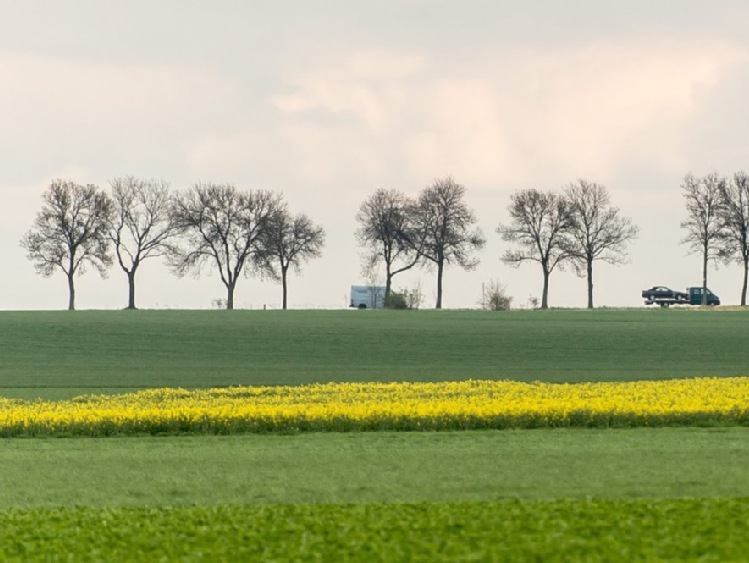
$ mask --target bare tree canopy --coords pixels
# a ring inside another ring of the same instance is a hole
[[[142,180],[131,177],[112,179],[111,184],[114,207],[110,232],[118,262],[128,279],[128,309],[135,309],[135,274],[144,259],[165,256],[173,250],[171,243],[176,233],[171,215],[172,201],[168,183],[162,180]]]
[[[587,279],[588,300],[587,307],[593,309],[593,261],[598,260],[611,264],[621,264],[627,261],[626,244],[638,236],[639,229],[627,218],[621,217],[619,209],[611,206],[609,193],[603,185],[580,179],[564,188],[564,195],[569,203],[572,219],[568,232],[570,245],[569,249],[571,260],[580,276],[584,273]]]
[[[113,264],[109,249],[108,229],[112,210],[112,202],[107,194],[94,185],[81,185],[65,180],[54,180],[43,196],[42,210],[36,216],[32,229],[23,236],[20,245],[27,250],[27,257],[33,262],[37,272],[46,277],[51,276],[58,268],[67,275],[69,292],[68,310],[75,310],[75,292],[74,277],[76,273],[83,274],[87,264],[92,266],[105,278],[107,268]]]
[[[521,246],[519,250],[507,250],[501,260],[513,267],[519,267],[523,262],[534,261],[540,264],[543,272],[542,309],[548,309],[549,277],[554,268],[570,258],[569,245],[566,235],[572,224],[571,206],[565,198],[551,192],[543,192],[536,189],[523,189],[511,195],[511,202],[508,208],[511,220],[509,225],[500,224],[497,230],[504,240]]]
[[[749,274],[749,176],[742,171],[735,174],[731,180],[724,183],[720,191],[719,220],[721,228],[720,243],[720,251],[725,259],[743,264],[743,281],[741,293],[741,306],[746,305],[747,285]]]
[[[365,257],[365,272],[383,262],[385,267],[385,300],[388,300],[392,290],[392,281],[394,276],[415,266],[419,260],[420,256],[413,223],[414,215],[413,211],[414,203],[406,196],[397,190],[378,189],[362,203],[356,216],[359,227],[356,232],[357,242],[368,251]]]
[[[261,238],[261,248],[257,255],[257,260],[265,273],[282,284],[282,309],[287,310],[287,298],[288,292],[287,275],[291,266],[296,272],[300,271],[302,264],[310,259],[320,257],[324,246],[325,234],[323,228],[313,223],[309,217],[303,214],[291,215],[285,206],[274,213]]]
[[[258,248],[259,241],[270,220],[282,204],[280,196],[266,190],[250,191],[239,191],[233,185],[204,183],[196,185],[185,193],[178,194],[174,200],[172,219],[181,236],[181,245],[175,248],[171,260],[173,268],[179,276],[191,271],[198,275],[204,265],[216,268],[227,291],[227,309],[234,309],[234,291],[239,277]]]
[[[688,245],[690,253],[700,253],[702,257],[702,304],[707,304],[707,281],[708,263],[720,258],[720,243],[722,226],[719,214],[721,193],[725,190],[726,179],[713,172],[702,178],[698,178],[688,173],[682,183],[682,188],[687,211],[687,219],[681,223],[681,227],[688,232],[681,242]]]
[[[466,188],[449,177],[436,180],[433,184],[422,191],[413,209],[414,227],[419,244],[421,257],[428,263],[435,265],[437,269],[437,296],[436,309],[442,309],[443,283],[444,266],[455,263],[467,270],[474,269],[480,262],[474,253],[482,249],[486,241],[480,229],[473,227],[477,221],[475,216],[464,201]]]

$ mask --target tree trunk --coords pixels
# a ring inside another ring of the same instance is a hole
[[[549,273],[546,268],[542,265],[543,273],[543,287],[542,294],[541,309],[548,309],[548,295],[549,277]]]
[[[389,297],[392,290],[392,276],[390,267],[390,263],[386,263],[386,282],[384,298],[385,302],[384,305],[387,305],[389,302]]]
[[[127,271],[128,285],[128,304],[127,308],[132,310],[136,309],[135,300],[135,269],[131,269],[133,270]]]
[[[703,256],[702,288],[701,304],[706,306],[707,302],[707,285],[708,263],[708,254],[706,249]]]
[[[744,306],[746,305],[747,288],[747,284],[749,275],[749,257],[744,258],[744,273],[742,289],[741,300],[741,305]]]
[[[234,297],[235,281],[232,282],[226,285],[227,289],[227,301],[226,310],[234,310]]]
[[[67,274],[68,280],[69,295],[69,299],[68,310],[70,311],[75,310],[75,296],[74,277],[74,273],[72,272]]]
[[[287,309],[287,269],[282,267],[281,271],[282,275],[282,309],[285,310]]]
[[[442,280],[444,265],[442,261],[437,262],[437,296],[436,309],[442,309]]]
[[[594,309],[593,302],[593,266],[592,259],[587,259],[587,276],[588,296],[588,300],[587,309]]]

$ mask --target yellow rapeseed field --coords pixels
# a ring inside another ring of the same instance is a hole
[[[500,429],[505,428],[647,426],[716,424],[749,425],[749,377],[731,378],[703,378],[654,381],[561,384],[474,380],[459,382],[421,383],[334,383],[289,387],[236,387],[201,390],[155,389],[120,395],[87,395],[64,401],[28,401],[0,398],[0,436],[153,434],[191,432],[208,433],[330,431]]]

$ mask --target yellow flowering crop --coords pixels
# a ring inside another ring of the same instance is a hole
[[[122,434],[198,432],[205,433],[379,430],[443,430],[503,428],[645,426],[713,424],[749,425],[749,377],[732,378],[705,378],[617,383],[580,383],[574,384],[524,383],[505,381],[475,381],[428,383],[334,383],[289,387],[237,387],[202,390],[155,389],[120,395],[88,395],[65,401],[26,401],[0,398],[0,436],[67,434],[98,436]]]

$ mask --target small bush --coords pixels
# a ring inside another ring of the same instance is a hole
[[[512,296],[507,295],[506,286],[501,284],[496,280],[491,280],[486,284],[482,284],[482,293],[479,305],[483,310],[500,311],[510,310],[513,299]]]
[[[403,288],[400,292],[405,298],[408,309],[419,309],[423,301],[424,297],[422,289],[420,283],[412,288]]]
[[[384,308],[403,310],[410,308],[407,302],[405,293],[391,292],[389,296],[385,299]]]

